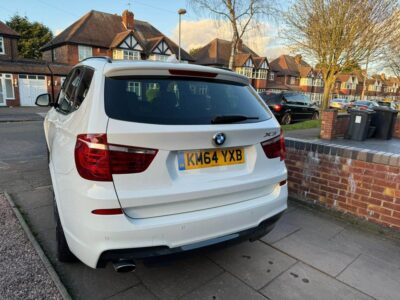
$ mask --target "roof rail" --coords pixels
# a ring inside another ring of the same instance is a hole
[[[112,59],[108,56],[92,56],[88,57],[84,59],[81,61],[79,62],[81,62],[91,59],[105,59],[108,63],[112,63]]]

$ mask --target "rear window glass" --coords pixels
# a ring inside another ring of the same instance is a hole
[[[268,110],[264,107],[254,91],[249,86],[219,81],[211,81],[183,78],[158,78],[151,77],[147,78],[125,77],[107,77],[105,81],[105,105],[106,113],[110,118],[127,121],[143,123],[177,125],[210,124],[215,117],[220,116],[240,115],[253,118],[240,123],[260,122],[271,118]]]
[[[268,106],[269,105],[273,105],[278,104],[282,102],[282,94],[261,94],[261,96]]]

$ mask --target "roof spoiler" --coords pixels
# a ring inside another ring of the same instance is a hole
[[[81,61],[80,62],[80,63],[86,61],[86,60],[95,59],[105,59],[108,63],[112,63],[112,59],[108,56],[92,56],[88,57],[84,59]]]

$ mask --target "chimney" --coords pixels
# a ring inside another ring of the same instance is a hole
[[[243,50],[243,43],[242,39],[238,39],[236,46],[237,53],[238,52],[242,52]]]
[[[296,64],[300,64],[302,60],[302,56],[300,54],[296,54],[298,55],[295,55],[294,59],[296,63]]]
[[[133,12],[132,12],[128,10],[124,10],[122,14],[122,21],[125,26],[128,30],[134,30],[134,16]]]

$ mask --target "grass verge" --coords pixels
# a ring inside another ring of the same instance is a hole
[[[305,129],[316,128],[320,128],[321,124],[321,120],[310,120],[308,121],[298,122],[288,125],[282,125],[283,130],[286,131],[296,130]]]

